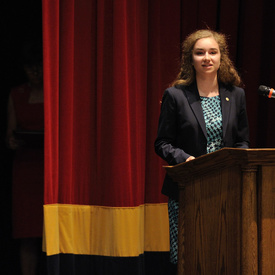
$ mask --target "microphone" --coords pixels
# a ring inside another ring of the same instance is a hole
[[[261,95],[265,96],[269,98],[275,98],[275,93],[274,89],[263,85],[260,85],[258,89],[259,96],[260,95]]]

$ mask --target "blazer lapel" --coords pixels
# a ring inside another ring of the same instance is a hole
[[[196,84],[194,84],[192,85],[187,87],[186,86],[184,90],[186,94],[187,99],[189,102],[191,108],[205,136],[207,139],[207,135],[205,122],[203,112],[201,105],[200,98],[197,88]]]
[[[225,136],[227,127],[230,114],[231,104],[231,94],[229,90],[228,90],[223,86],[221,86],[220,89],[221,104],[222,114],[223,135],[223,139]]]

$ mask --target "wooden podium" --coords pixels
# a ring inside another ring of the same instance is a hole
[[[166,171],[179,185],[179,200],[180,204],[179,219],[179,226],[178,275],[190,275],[203,274],[207,275],[234,274],[250,275],[254,274],[275,275],[275,149],[235,149],[225,148],[218,151],[199,157],[192,161],[174,166],[166,166]]]

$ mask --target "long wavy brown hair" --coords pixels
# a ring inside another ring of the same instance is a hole
[[[217,75],[219,83],[220,82],[233,85],[240,86],[242,85],[241,79],[232,62],[229,57],[228,47],[227,40],[225,35],[208,29],[203,29],[194,32],[188,36],[185,40],[182,45],[182,55],[180,67],[180,71],[177,77],[171,85],[171,86],[180,85],[178,84],[188,85],[192,84],[195,80],[196,73],[194,68],[192,64],[192,57],[193,49],[195,44],[199,39],[211,37],[215,39],[219,46],[221,55],[220,66]]]

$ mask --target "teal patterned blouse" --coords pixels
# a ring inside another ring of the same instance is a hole
[[[223,135],[222,128],[222,120],[221,105],[220,96],[210,97],[202,97],[201,95],[200,100],[201,98],[201,104],[203,111],[205,121],[206,125],[207,137],[207,153],[210,153],[220,149],[223,147],[223,143],[222,136]]]

